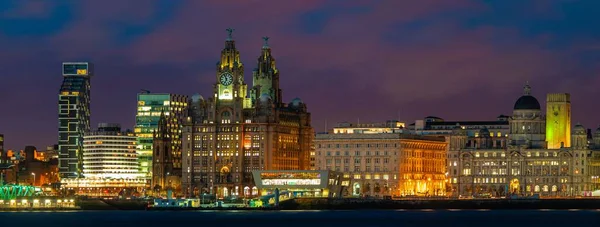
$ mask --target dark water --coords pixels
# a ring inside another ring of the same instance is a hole
[[[192,211],[188,212],[180,211],[157,211],[153,212],[139,211],[102,211],[50,212],[6,212],[0,213],[0,217],[3,226],[45,227],[49,226],[106,227],[142,226],[147,227],[160,226],[164,227],[189,226],[215,226],[222,227],[227,226],[246,227],[257,226],[310,227],[323,226],[334,227],[341,226],[346,227],[397,226],[440,227],[469,226],[494,227],[541,226],[548,227],[559,226],[563,227],[582,226],[600,226],[600,210],[545,211],[541,210],[480,210],[430,210],[414,211],[370,210],[368,211]]]

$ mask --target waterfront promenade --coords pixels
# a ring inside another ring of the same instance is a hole
[[[440,209],[496,209],[500,210],[505,209],[553,209],[558,210],[581,209],[600,209],[600,199],[537,199],[533,200],[521,199],[482,199],[454,200],[448,199],[442,200],[438,199],[434,200],[393,200],[349,198],[339,199],[303,198],[294,198],[280,203],[279,207],[273,208],[217,207],[153,209],[154,210],[260,210],[349,210],[372,209],[404,209],[408,210],[427,209],[439,210]],[[84,210],[147,210],[147,202],[140,200],[84,200],[77,203],[80,208]]]

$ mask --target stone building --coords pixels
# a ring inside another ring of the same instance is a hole
[[[448,166],[448,179],[451,186],[449,190],[454,196],[463,195],[483,196],[488,197],[514,195],[528,195],[537,194],[548,197],[555,196],[570,196],[581,195],[592,189],[590,171],[586,171],[588,159],[592,159],[598,155],[589,145],[586,129],[580,125],[576,125],[571,132],[570,121],[570,107],[562,112],[561,121],[554,121],[550,124],[554,127],[547,127],[549,123],[543,114],[539,103],[535,97],[531,95],[531,87],[527,84],[524,88],[524,93],[516,102],[513,109],[513,114],[509,120],[509,134],[505,137],[493,137],[487,128],[482,128],[476,136],[468,135],[463,126],[456,125],[449,139]],[[550,150],[545,136],[550,129],[558,135],[551,138],[554,144],[568,138],[565,134],[570,132],[570,148],[564,145],[569,143],[562,142],[563,146]],[[554,94],[550,94],[548,100],[553,102],[562,101],[563,107],[567,100],[556,98]]]
[[[238,196],[251,196],[250,192],[255,186],[251,174],[253,170],[306,170],[310,168],[309,156],[314,135],[311,125],[311,116],[305,103],[297,97],[288,103],[284,102],[283,93],[279,85],[280,73],[277,67],[266,37],[256,67],[252,72],[253,86],[249,91],[244,79],[244,66],[240,59],[240,54],[231,35],[232,30],[228,29],[229,34],[216,67],[216,80],[211,97],[205,99],[199,95],[194,95],[190,104],[190,116],[183,130],[183,174],[182,183],[185,194],[192,196],[201,193],[215,194],[219,197]]]
[[[315,141],[315,166],[317,170],[329,170],[341,172],[352,181],[349,190],[345,191],[343,196],[374,196],[397,195],[415,195],[419,196],[432,195],[445,195],[446,151],[446,145],[445,138],[416,136],[403,133],[403,129],[395,124],[360,124],[358,125],[338,125],[330,134],[317,134]]]

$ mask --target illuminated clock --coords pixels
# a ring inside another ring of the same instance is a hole
[[[220,77],[220,83],[225,86],[227,86],[231,85],[233,81],[233,77],[230,73],[226,72],[224,73],[222,73]]]

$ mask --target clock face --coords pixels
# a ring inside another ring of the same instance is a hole
[[[223,73],[222,75],[221,73],[220,79],[220,83],[225,86],[228,86],[232,84],[233,80],[233,76],[229,73]]]

